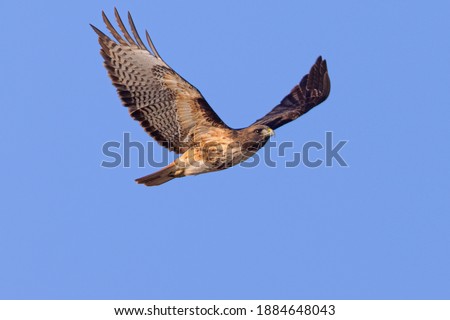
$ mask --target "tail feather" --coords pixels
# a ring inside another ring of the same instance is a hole
[[[143,184],[147,186],[155,186],[160,185],[169,181],[175,178],[175,176],[174,175],[177,169],[174,163],[171,163],[171,164],[161,170],[149,175],[139,178],[135,180],[138,184]]]

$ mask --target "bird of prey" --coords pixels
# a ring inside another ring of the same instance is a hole
[[[146,30],[146,38],[150,49],[148,49],[140,37],[129,12],[128,19],[134,38],[130,35],[116,9],[115,18],[123,36],[116,30],[102,11],[103,20],[115,41],[91,24],[92,29],[97,33],[104,64],[123,104],[127,107],[132,118],[139,121],[144,130],[161,145],[174,152],[181,154],[176,160],[161,170],[149,175],[136,179],[137,183],[149,186],[156,186],[177,178],[222,170],[238,164],[252,156],[265,144],[277,128],[298,118],[326,99],[331,91],[326,61],[319,57],[311,69],[283,100],[267,114],[246,128],[234,129],[223,122],[210,106],[199,91],[171,68],[161,57]]]

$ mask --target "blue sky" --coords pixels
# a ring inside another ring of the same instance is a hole
[[[2,102],[1,133],[0,272],[0,299],[31,299],[450,299],[450,172],[449,163],[450,75],[449,4],[445,1],[343,1],[283,1],[171,2],[83,1],[69,2],[4,1],[0,4],[2,35]],[[140,32],[148,28],[161,55],[177,72],[197,86],[222,119],[233,127],[245,127],[274,107],[305,74],[319,54],[327,59],[333,89],[328,100],[305,116],[277,130],[274,142],[292,141],[294,145],[287,158],[309,141],[324,142],[327,130],[333,132],[334,141],[349,140],[340,153],[350,166],[284,168],[284,157],[275,157],[278,167],[234,168],[218,173],[179,179],[154,189],[136,185],[133,180],[157,169],[139,168],[135,157],[130,168],[102,169],[102,145],[108,141],[121,141],[124,132],[130,132],[134,140],[145,143],[150,139],[121,105],[102,65],[97,38],[88,23],[106,31],[101,19],[101,9],[111,16],[115,5],[124,16],[129,9]]]

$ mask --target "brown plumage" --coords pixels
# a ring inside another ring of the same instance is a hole
[[[243,129],[232,129],[225,124],[209,105],[199,91],[170,68],[159,55],[147,31],[146,37],[150,50],[146,48],[136,29],[129,12],[128,19],[134,39],[129,33],[115,8],[115,17],[123,36],[118,33],[102,11],[103,19],[107,28],[114,37],[115,41],[94,26],[90,25],[98,35],[105,67],[123,103],[127,107],[131,115],[158,143],[181,156],[168,166],[157,172],[135,180],[148,186],[160,185],[174,178],[222,170],[235,165],[249,158],[265,144],[275,129],[297,118],[325,100],[329,96],[330,86],[326,62],[319,57],[311,70],[273,110],[250,126]]]

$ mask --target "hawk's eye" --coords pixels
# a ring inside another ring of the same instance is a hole
[[[262,131],[262,129],[255,129],[254,131],[255,133],[260,134]]]

